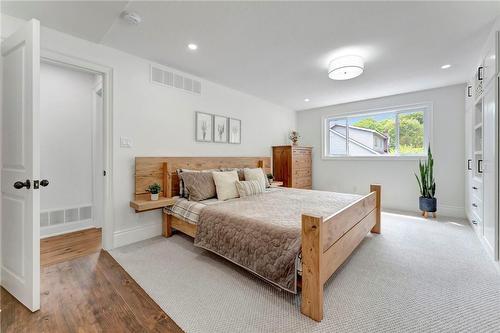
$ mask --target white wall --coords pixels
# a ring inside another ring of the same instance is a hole
[[[295,116],[292,111],[247,94],[202,79],[202,95],[198,96],[175,89],[152,85],[149,80],[149,71],[150,61],[104,46],[90,42],[46,28],[42,28],[41,44],[43,48],[79,58],[113,68],[113,175],[115,245],[121,245],[131,241],[159,234],[161,230],[161,217],[159,211],[136,214],[129,206],[129,201],[133,198],[134,186],[134,156],[271,156],[271,145],[283,144],[287,142],[287,132],[295,127]],[[194,110],[234,117],[242,120],[242,144],[238,145],[206,143],[198,143],[194,141]],[[4,15],[3,22],[6,36],[23,22]],[[130,149],[119,147],[120,136],[131,137],[134,146]]]
[[[446,87],[385,97],[297,112],[297,128],[302,137],[301,143],[313,146],[313,188],[343,192],[366,193],[370,183],[381,183],[383,191],[382,204],[384,208],[413,211],[418,211],[418,187],[413,172],[418,169],[418,162],[414,160],[321,160],[321,117],[343,113],[426,102],[433,102],[433,130],[431,136],[432,147],[436,165],[435,174],[437,187],[438,209],[442,215],[464,217],[464,139],[464,115],[465,111],[464,98],[465,84]]]
[[[94,105],[94,89],[97,75],[67,67],[59,66],[43,62],[40,71],[40,173],[42,179],[48,179],[50,183],[49,187],[41,188],[40,199],[40,209],[42,213],[40,220],[42,237],[73,231],[100,225],[100,215],[97,215],[93,197],[94,193],[93,173],[94,166],[93,145],[102,145],[102,138],[98,143],[93,137],[93,122],[97,111],[102,118],[102,109],[98,111]],[[93,218],[98,217],[95,221],[80,210],[80,208],[87,209],[91,207]],[[54,212],[60,212],[60,218],[53,217]],[[63,219],[65,210],[70,213]],[[99,170],[103,170],[102,161]]]
[[[93,105],[92,92],[96,75],[46,63],[42,63],[40,77],[40,167],[41,177],[50,181],[50,186],[44,188],[41,194],[41,203],[40,207],[42,211],[84,206],[92,203],[92,119]]]

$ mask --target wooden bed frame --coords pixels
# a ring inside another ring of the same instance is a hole
[[[302,280],[301,313],[317,321],[321,321],[323,317],[323,288],[325,283],[361,242],[369,232],[380,234],[381,230],[381,185],[370,185],[370,193],[336,213],[326,218],[307,213],[302,215]],[[176,171],[179,168],[199,170],[205,169],[222,168],[262,167],[266,173],[270,171],[270,157],[136,157],[136,197],[146,195],[147,185],[157,182],[163,185],[163,197],[173,197],[179,194],[179,182]],[[175,217],[163,213],[163,236],[170,237],[174,229],[193,237],[196,233],[196,225],[188,223]]]

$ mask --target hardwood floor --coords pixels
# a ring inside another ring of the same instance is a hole
[[[40,242],[40,255],[41,265],[45,266],[66,261],[100,251],[102,247],[101,243],[102,235],[102,228],[92,228],[70,233],[43,239]]]
[[[87,233],[69,236],[67,245],[61,238],[53,239],[54,243],[47,241],[44,245],[45,266],[41,266],[41,310],[35,313],[30,312],[6,291],[2,287],[0,297],[0,332],[7,332],[139,332],[183,332],[105,250],[95,251],[95,243]],[[88,250],[76,239],[87,240]],[[79,258],[74,259],[77,254],[67,249],[76,249]]]

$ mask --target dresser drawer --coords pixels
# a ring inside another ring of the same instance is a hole
[[[473,180],[471,186],[471,191],[470,189],[471,197],[472,202],[474,199],[482,201],[483,198],[482,183],[475,180]]]
[[[299,178],[294,178],[292,181],[292,186],[296,188],[311,188],[312,186],[312,181],[311,177],[297,177]]]
[[[472,198],[471,201],[471,210],[478,218],[482,220],[483,216],[483,206],[481,201],[477,200],[474,198]]]
[[[300,177],[311,177],[312,173],[310,168],[297,168],[299,169],[294,169],[293,173],[293,177],[295,178]]]
[[[482,224],[482,219],[477,216],[476,214],[472,213],[471,216],[471,222],[475,228],[479,228]]]
[[[311,149],[307,149],[293,148],[292,151],[293,156],[311,156]]]
[[[312,163],[311,159],[294,159],[293,164],[293,168],[294,170],[299,169],[311,168]]]

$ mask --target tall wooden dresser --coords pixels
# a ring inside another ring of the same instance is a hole
[[[273,146],[273,175],[275,180],[283,182],[283,186],[288,187],[307,189],[312,189],[312,147],[306,147],[287,145],[285,146]]]

